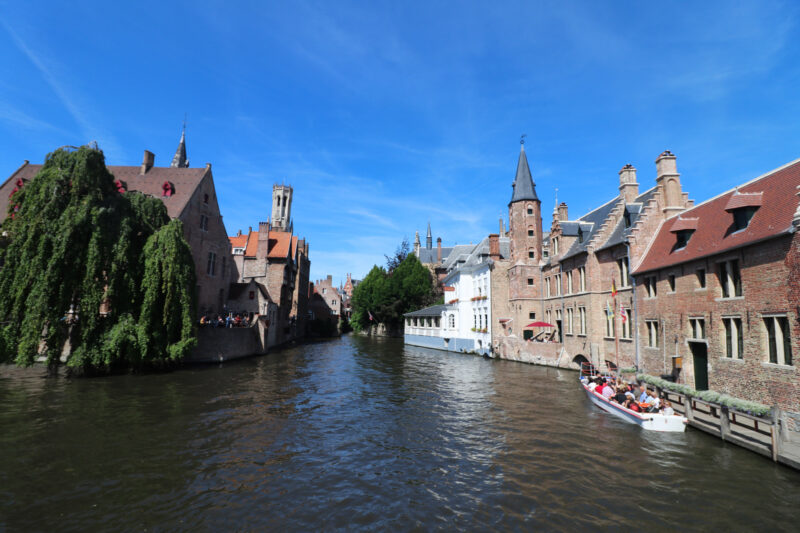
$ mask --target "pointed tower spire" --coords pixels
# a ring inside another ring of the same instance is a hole
[[[427,231],[426,244],[426,248],[428,249],[432,249],[432,242],[433,244],[432,238],[432,234],[431,229],[430,222],[428,222]]]
[[[513,185],[513,191],[511,203],[522,200],[539,200],[535,190],[535,186],[533,182],[524,147],[524,138],[520,139],[521,147],[515,179]]]
[[[179,144],[170,166],[173,168],[189,168],[189,160],[187,159],[185,141],[185,134],[186,120],[184,119],[181,138]]]

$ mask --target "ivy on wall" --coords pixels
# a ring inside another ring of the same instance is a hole
[[[71,368],[97,371],[162,364],[183,358],[197,342],[193,327],[195,274],[190,248],[184,239],[181,221],[170,220],[161,200],[133,192],[121,194],[105,164],[102,151],[85,146],[76,150],[60,149],[48,155],[39,175],[11,194],[8,218],[0,229],[3,236],[0,245],[0,361],[13,361],[20,365],[30,365],[43,355],[50,366],[58,365],[66,344],[72,350],[65,363]]]

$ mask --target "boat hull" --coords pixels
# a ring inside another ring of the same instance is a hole
[[[603,410],[628,422],[638,425],[644,429],[653,431],[670,432],[684,432],[686,428],[687,419],[678,415],[665,415],[657,413],[638,413],[628,409],[614,402],[609,401],[600,394],[592,391],[585,385],[582,382],[581,385],[592,402]]]

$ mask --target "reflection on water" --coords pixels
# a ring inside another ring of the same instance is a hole
[[[684,434],[644,432],[596,409],[586,400],[572,372],[403,346],[400,341],[346,337],[339,341],[297,347],[263,357],[211,368],[191,368],[169,374],[89,379],[46,378],[39,369],[0,368],[0,530],[310,530],[344,528],[393,529],[519,529],[574,530],[580,528],[620,529],[743,530],[751,528],[793,531],[800,515],[800,474],[693,430]]]

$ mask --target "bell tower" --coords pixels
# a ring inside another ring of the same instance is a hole
[[[277,231],[292,231],[291,212],[291,207],[293,191],[291,186],[282,184],[280,185],[277,184],[273,186],[272,203],[272,209],[271,224],[273,229]]]

